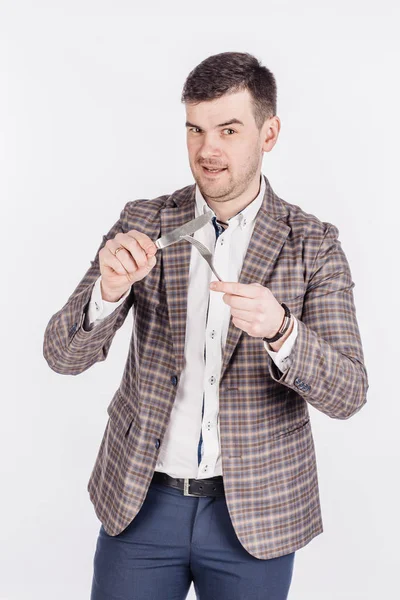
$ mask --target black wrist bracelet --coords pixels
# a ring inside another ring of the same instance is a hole
[[[291,319],[291,315],[290,310],[285,303],[281,303],[281,306],[284,308],[285,312],[283,323],[276,334],[273,337],[269,338],[263,337],[263,340],[267,342],[267,343],[271,343],[278,340],[279,339],[285,334],[289,327]]]

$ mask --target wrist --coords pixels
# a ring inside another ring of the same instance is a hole
[[[268,343],[269,348],[273,351],[275,352],[279,351],[282,346],[292,332],[294,327],[294,318],[292,314],[290,317],[290,323],[288,328],[284,335],[281,338],[274,342],[270,343]]]
[[[102,281],[101,280],[100,285],[101,295],[103,300],[107,302],[115,302],[119,301],[123,294],[116,295],[115,293],[109,293],[105,290],[104,289]]]
[[[284,336],[288,329],[290,325],[291,319],[291,313],[289,309],[285,303],[281,303],[281,308],[283,312],[283,316],[279,326],[277,324],[275,327],[275,333],[267,337],[263,335],[263,340],[269,344],[270,344],[280,339]]]

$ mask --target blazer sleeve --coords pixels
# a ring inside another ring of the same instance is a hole
[[[108,239],[114,238],[117,233],[128,231],[127,210],[128,202],[122,211],[118,220],[111,228],[107,234],[103,235],[103,239],[89,268],[63,307],[51,317],[44,334],[43,349],[43,355],[51,369],[58,373],[70,375],[76,375],[86,370],[95,363],[106,359],[112,341],[116,332],[122,325],[134,301],[133,285],[125,300],[109,315],[89,331],[84,329],[85,319],[95,283],[100,276],[99,259],[99,252],[105,245]]]
[[[366,402],[367,391],[369,386],[353,295],[354,284],[348,262],[338,238],[339,232],[336,226],[325,222],[326,228],[314,262],[304,298],[302,318],[298,320],[298,334],[291,353],[286,362],[289,367],[283,374],[277,367],[273,361],[269,361],[269,373],[274,380],[294,390],[313,406],[332,418],[347,419],[359,410]]]

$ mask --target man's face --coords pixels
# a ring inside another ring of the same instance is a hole
[[[260,173],[265,141],[265,128],[259,131],[256,126],[251,106],[251,96],[247,89],[239,92],[222,96],[214,100],[201,102],[195,105],[186,103],[186,112],[187,144],[190,166],[194,178],[203,196],[217,202],[224,202],[237,197],[244,193],[250,185]],[[216,173],[211,173],[204,168],[207,167],[217,169],[225,169]]]

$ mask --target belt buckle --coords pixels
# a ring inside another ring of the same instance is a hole
[[[199,497],[198,495],[189,493],[189,480],[188,478],[184,478],[184,487],[183,494],[186,496]]]

